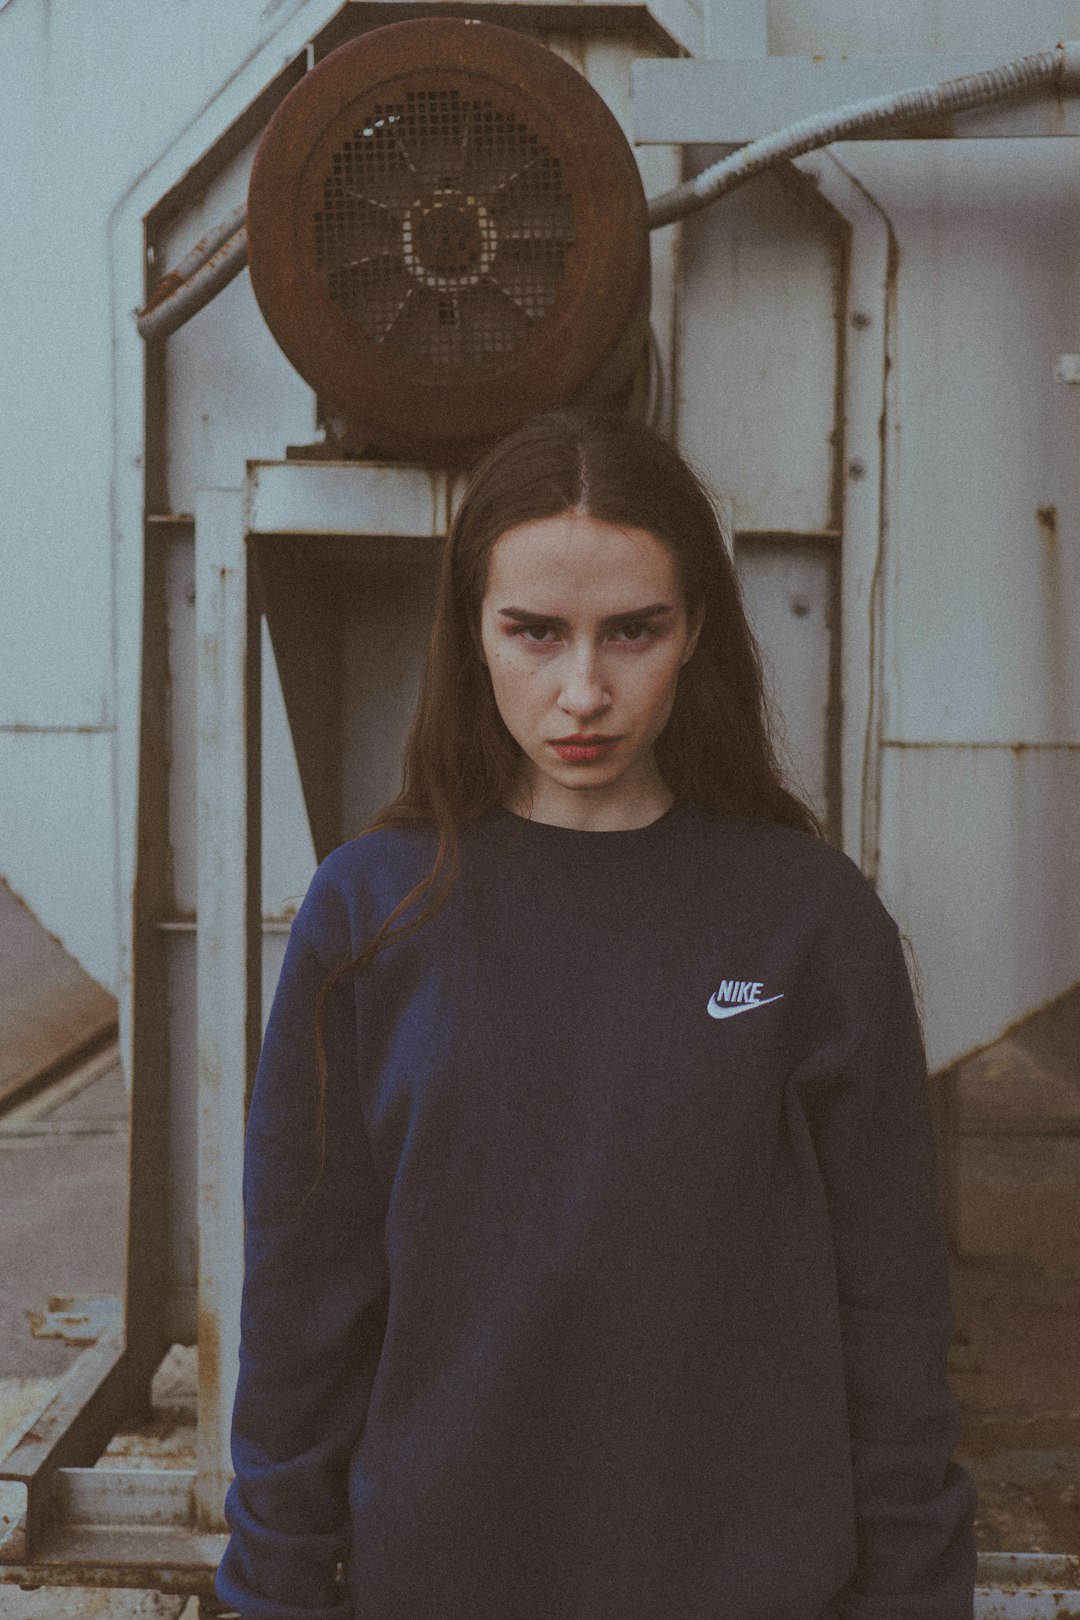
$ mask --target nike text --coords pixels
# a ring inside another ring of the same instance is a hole
[[[763,982],[749,981],[724,980],[708,1002],[707,1007],[710,1016],[718,1019],[730,1017],[770,1003],[783,998],[783,993],[763,998],[760,994],[764,987]]]

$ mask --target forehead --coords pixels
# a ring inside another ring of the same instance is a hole
[[[603,605],[610,613],[664,600],[679,600],[677,572],[671,548],[647,530],[616,525],[573,512],[525,523],[508,530],[495,543],[489,556],[485,600],[496,608],[511,605],[566,617],[576,604]]]

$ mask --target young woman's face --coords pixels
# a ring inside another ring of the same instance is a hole
[[[534,819],[559,825],[611,830],[642,825],[662,814],[672,800],[656,765],[653,747],[671,712],[680,670],[692,655],[701,623],[688,622],[672,551],[647,530],[619,527],[569,510],[560,516],[524,523],[503,533],[492,547],[481,614],[481,644],[500,716],[523,752],[521,789],[510,809],[527,809]]]

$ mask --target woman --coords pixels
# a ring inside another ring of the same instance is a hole
[[[896,928],[853,864],[819,839],[811,813],[781,782],[770,746],[758,659],[711,502],[673,449],[624,418],[560,414],[535,419],[490,453],[472,477],[446,547],[428,666],[407,751],[404,790],[376,823],[322,861],[294,923],[266,1034],[250,1117],[245,1174],[246,1270],[228,1546],[218,1591],[249,1620],[879,1620],[970,1617],[974,1588],[973,1485],[950,1458],[959,1427],[944,1372],[951,1317],[918,1025]]]

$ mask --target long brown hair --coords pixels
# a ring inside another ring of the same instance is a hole
[[[445,904],[458,871],[460,831],[467,824],[509,801],[518,783],[521,751],[501,720],[480,650],[480,615],[491,548],[502,534],[520,524],[576,510],[608,523],[644,529],[665,543],[673,553],[688,615],[705,610],[695,652],[681,671],[671,716],[656,745],[657,764],[674,800],[710,811],[776,823],[821,835],[813,812],[784,782],[776,759],[758,649],[746,620],[739,584],[712,500],[703,484],[669,442],[636,420],[612,413],[561,411],[534,417],[488,452],[471,474],[444,548],[427,664],[405,751],[402,791],[364,831],[425,825],[436,829],[439,839],[432,869],[396,906],[362,950],[330,976],[320,992],[315,1015],[322,1123],[327,1072],[321,1022],[326,997],[339,978],[368,967],[382,947],[417,930]]]

